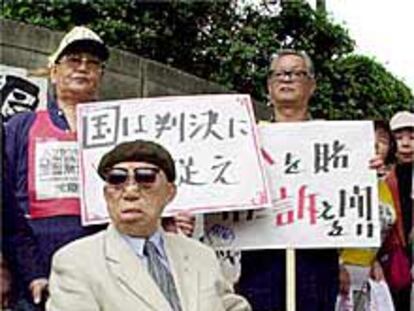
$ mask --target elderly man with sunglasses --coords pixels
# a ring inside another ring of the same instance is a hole
[[[174,161],[168,151],[160,145],[149,141],[139,140],[120,144],[103,156],[98,167],[98,173],[105,182],[103,191],[111,221],[110,226],[103,232],[75,241],[60,249],[54,256],[50,281],[50,298],[47,305],[47,310],[94,310],[98,311],[133,310],[192,311],[251,310],[246,300],[234,294],[232,289],[222,275],[214,251],[196,241],[183,236],[164,232],[160,225],[161,215],[164,209],[174,198],[176,194]]]

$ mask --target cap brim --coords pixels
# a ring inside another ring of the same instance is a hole
[[[398,130],[414,128],[414,124],[410,122],[406,122],[402,123],[392,126],[391,129],[393,131],[398,131]]]
[[[77,40],[72,42],[65,47],[57,56],[55,60],[55,63],[59,61],[65,54],[79,52],[85,52],[97,56],[100,60],[105,61],[109,58],[109,51],[105,44],[95,40],[85,39],[81,40]]]

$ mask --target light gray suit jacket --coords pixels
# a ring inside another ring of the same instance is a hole
[[[47,311],[171,311],[168,302],[148,272],[145,265],[113,226],[109,226],[105,231],[73,242],[62,248],[54,255],[49,287],[50,291],[50,297],[47,306]],[[214,253],[211,249],[194,240],[175,234],[164,233],[165,249],[176,285],[183,311],[220,311],[224,310],[239,311],[252,310],[246,300],[239,296],[234,294],[230,285],[225,281]]]

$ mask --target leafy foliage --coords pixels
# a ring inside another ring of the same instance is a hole
[[[396,110],[408,109],[414,100],[410,90],[375,61],[366,57],[352,55],[354,43],[344,28],[332,22],[325,12],[312,10],[304,0],[263,1],[260,5],[240,5],[237,0],[219,1],[157,1],[153,2],[133,0],[83,0],[79,1],[59,0],[3,0],[2,17],[65,31],[77,24],[86,24],[99,33],[110,46],[130,51],[144,57],[156,60],[244,93],[248,93],[261,102],[266,102],[266,78],[267,68],[271,55],[282,47],[306,50],[314,61],[317,74],[318,89],[311,103],[312,113],[317,117],[336,119],[389,118]]]
[[[349,115],[359,119],[369,118],[380,119],[385,117],[389,118],[398,110],[409,110],[414,103],[412,95],[407,87],[388,73],[384,67],[368,57],[355,55],[351,55],[342,59],[335,63],[335,73],[332,85],[334,86],[332,100],[335,104],[330,113],[333,118]]]

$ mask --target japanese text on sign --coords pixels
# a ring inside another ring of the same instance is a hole
[[[78,139],[81,158],[82,189],[96,189],[98,194],[103,184],[95,171],[101,156],[118,143],[140,139],[153,140],[165,146],[173,155],[177,171],[178,195],[166,210],[166,216],[181,210],[188,210],[201,213],[222,210],[240,210],[270,206],[270,197],[265,178],[262,158],[260,154],[257,130],[250,99],[247,95],[206,95],[198,96],[169,97],[123,100],[80,105],[78,109],[79,134]],[[81,198],[83,213],[83,221],[87,224],[107,221],[105,202],[90,191],[81,191]]]
[[[293,123],[267,124],[260,127],[266,169],[273,204],[273,208],[247,212],[235,212],[239,215],[230,217],[222,214],[217,214],[207,217],[206,226],[206,239],[214,246],[220,247],[257,248],[283,248],[287,247],[304,248],[327,247],[373,247],[379,245],[380,233],[376,172],[368,168],[369,160],[374,156],[374,136],[371,122],[361,121],[309,121],[311,122]],[[217,227],[222,232],[226,232],[232,239],[217,238]],[[363,137],[364,143],[359,140]]]

